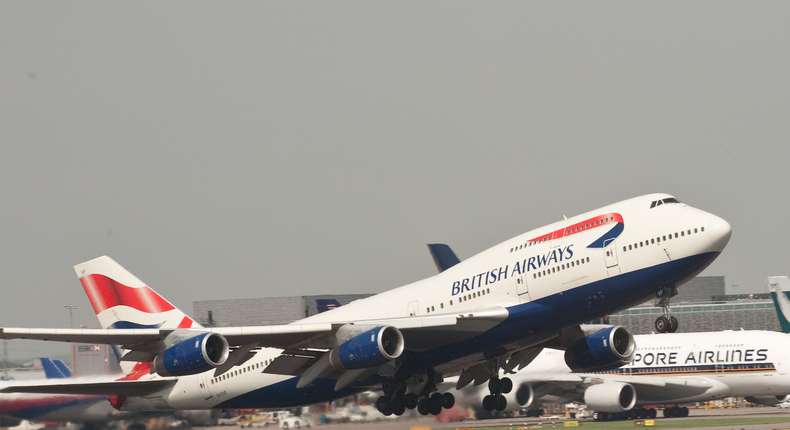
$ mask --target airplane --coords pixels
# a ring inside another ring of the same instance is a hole
[[[437,414],[455,404],[453,395],[436,391],[444,376],[459,375],[464,383],[488,381],[491,394],[485,408],[504,410],[513,381],[498,378],[498,370],[525,367],[544,348],[560,348],[573,369],[591,371],[617,368],[634,358],[634,339],[624,326],[582,326],[583,322],[630,307],[648,299],[675,295],[678,287],[702,271],[723,251],[731,235],[731,226],[722,218],[684,204],[669,194],[650,194],[616,203],[518,235],[426,279],[285,325],[276,326],[204,328],[106,255],[74,267],[101,323],[103,329],[54,329],[0,328],[0,338],[115,344],[122,345],[125,377],[117,381],[20,384],[4,387],[0,392],[48,392],[109,395],[111,403],[120,410],[234,408],[280,408],[328,401],[380,386],[385,394],[377,399],[376,408],[387,416],[415,408],[422,414]]]
[[[522,372],[512,377],[517,390],[508,396],[508,412],[529,408],[528,415],[535,413],[539,399],[555,400],[561,403],[580,402],[597,412],[595,418],[601,420],[624,418],[655,418],[656,409],[636,407],[643,405],[675,405],[664,409],[664,417],[688,416],[688,408],[677,406],[684,403],[715,400],[727,397],[744,397],[749,402],[766,405],[776,405],[790,400],[790,375],[787,368],[790,357],[789,333],[790,329],[790,279],[786,276],[770,276],[768,280],[768,288],[772,295],[783,333],[768,331],[737,331],[705,332],[664,335],[634,335],[638,347],[633,361],[618,369],[591,373],[573,373],[556,350],[545,350]],[[451,390],[460,405],[474,407],[485,394],[484,390],[468,387],[461,390]],[[451,385],[457,379],[448,379],[443,387]]]

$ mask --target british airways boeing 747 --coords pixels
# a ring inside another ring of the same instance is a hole
[[[115,344],[122,345],[126,376],[116,381],[67,381],[10,385],[0,392],[44,392],[109,395],[112,405],[121,410],[231,408],[277,408],[322,402],[379,386],[385,391],[376,404],[383,414],[400,414],[415,406],[422,414],[437,413],[455,403],[452,394],[436,392],[444,376],[458,375],[463,382],[490,383],[489,407],[504,409],[512,381],[499,378],[499,370],[526,366],[544,348],[562,349],[571,368],[583,371],[601,371],[616,368],[632,360],[636,351],[633,338],[623,326],[579,326],[586,321],[630,307],[654,297],[666,297],[709,265],[723,251],[731,235],[730,225],[722,218],[682,203],[668,194],[651,194],[619,202],[524,233],[490,248],[431,277],[287,325],[275,326],[203,328],[106,255],[74,267],[104,329],[57,329],[1,328],[0,338]]]

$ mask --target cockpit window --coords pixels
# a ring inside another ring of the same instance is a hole
[[[651,209],[666,203],[667,204],[677,203],[676,204],[682,203],[673,197],[669,197],[671,198],[667,198],[655,201],[652,202],[650,207]]]

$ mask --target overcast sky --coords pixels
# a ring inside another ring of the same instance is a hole
[[[724,276],[731,292],[763,292],[766,276],[790,274],[790,178],[790,3],[778,2],[60,2],[2,1],[0,5],[0,326],[68,327],[67,305],[76,305],[74,325],[99,326],[71,266],[106,253],[188,313],[197,300],[335,293],[380,292],[436,273],[425,243],[449,243],[462,260],[522,232],[623,199],[652,192],[668,192],[687,203],[725,218],[734,228],[728,248],[703,274]],[[22,349],[14,342],[12,358]]]

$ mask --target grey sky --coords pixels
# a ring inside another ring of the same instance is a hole
[[[740,292],[764,290],[766,275],[790,274],[787,246],[790,241],[787,161],[790,154],[790,4],[781,2],[202,2],[5,2],[0,3],[0,274],[3,279],[0,326],[68,326],[67,303],[76,305],[74,325],[99,326],[71,266],[107,253],[188,313],[194,300],[329,293],[380,292],[435,273],[425,243],[449,243],[463,259],[526,230],[632,196],[662,191],[729,220],[735,232],[726,251],[704,274],[721,275]]]

